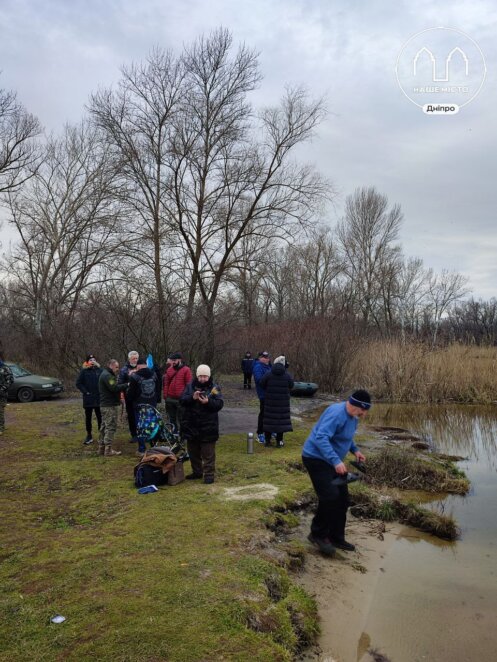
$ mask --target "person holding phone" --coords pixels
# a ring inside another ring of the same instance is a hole
[[[180,405],[182,409],[182,437],[186,440],[192,468],[192,473],[185,478],[190,479],[204,479],[204,484],[212,484],[215,479],[215,445],[219,437],[219,428],[218,413],[222,408],[224,404],[219,386],[213,382],[209,365],[202,364],[197,367],[196,376],[186,387],[180,398]]]

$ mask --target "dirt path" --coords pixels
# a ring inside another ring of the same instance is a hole
[[[301,662],[369,662],[374,659],[367,653],[369,648],[381,649],[381,642],[372,642],[364,629],[370,610],[374,608],[373,600],[377,581],[383,569],[384,560],[401,527],[397,524],[389,524],[384,532],[382,523],[359,520],[349,516],[347,527],[347,538],[356,545],[356,552],[337,552],[337,557],[330,560],[313,550],[307,555],[305,569],[298,582],[315,598],[319,609],[321,628],[321,634],[318,645],[301,658]],[[304,542],[309,529],[311,515],[305,517],[296,535]]]
[[[222,384],[222,389],[225,405],[219,414],[220,434],[234,434],[256,432],[259,403],[255,389],[246,390],[234,380],[229,380]],[[328,401],[318,398],[292,398],[292,417],[299,424],[301,414],[324,405]],[[81,397],[71,392],[65,397],[37,401],[37,404],[43,403],[46,407],[58,407],[81,403]],[[15,405],[11,410],[20,406],[28,412],[31,403],[22,404],[11,403]]]

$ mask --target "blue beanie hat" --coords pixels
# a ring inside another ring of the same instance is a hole
[[[369,410],[371,407],[371,398],[369,393],[365,390],[360,390],[354,391],[348,400],[351,405],[360,408],[364,410]]]

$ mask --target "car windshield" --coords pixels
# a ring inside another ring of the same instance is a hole
[[[23,368],[15,364],[14,364],[10,366],[10,367],[14,377],[20,377],[27,376],[31,375],[31,373]]]

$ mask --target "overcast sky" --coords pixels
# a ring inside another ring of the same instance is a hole
[[[141,0],[0,0],[0,87],[16,90],[22,103],[41,120],[47,131],[58,132],[65,122],[79,121],[90,93],[118,81],[120,65],[144,59],[154,44],[180,52],[182,45],[219,26],[230,28],[236,42],[244,42],[258,51],[264,80],[253,101],[257,103],[277,102],[286,84],[306,84],[314,96],[326,95],[330,114],[302,155],[332,181],[340,194],[336,207],[329,210],[328,221],[333,225],[340,215],[345,197],[357,187],[373,185],[393,203],[400,203],[405,217],[400,239],[405,255],[421,257],[428,268],[456,270],[469,277],[473,296],[487,298],[497,295],[497,239],[496,216],[497,188],[497,122],[496,65],[497,3],[489,1],[408,1],[300,0],[203,1]],[[461,30],[477,43],[485,58],[488,75],[479,95],[453,116],[426,115],[403,95],[395,75],[396,61],[404,45],[415,33],[439,26]],[[5,226],[2,231],[4,247],[9,238]]]

